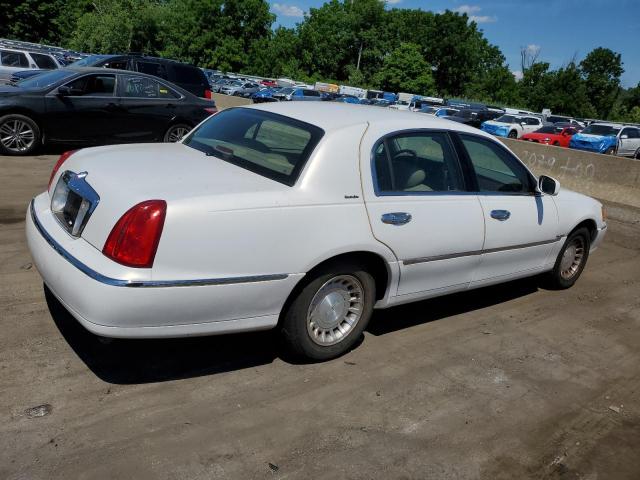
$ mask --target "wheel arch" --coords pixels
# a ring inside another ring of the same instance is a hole
[[[593,242],[597,236],[598,230],[596,220],[589,218],[581,221],[569,232],[567,236],[570,236],[574,232],[579,229],[584,227],[589,231],[590,237],[590,241]]]
[[[42,134],[44,130],[43,127],[42,118],[39,114],[32,110],[24,107],[16,106],[12,106],[7,108],[0,108],[0,117],[14,114],[26,116],[32,119],[37,124],[39,129]]]
[[[389,291],[393,277],[393,273],[389,264],[381,254],[366,250],[356,250],[347,252],[336,254],[320,261],[307,271],[289,294],[281,310],[281,319],[283,314],[287,310],[289,306],[306,284],[305,280],[317,272],[332,265],[347,262],[352,262],[361,264],[373,276],[376,288],[376,301],[380,300],[386,297]]]

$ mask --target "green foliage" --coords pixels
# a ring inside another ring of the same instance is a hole
[[[0,37],[52,43],[91,53],[113,53],[134,51],[186,61],[200,66],[272,77],[289,77],[311,83],[318,80],[370,88],[445,96],[460,96],[490,103],[514,106],[539,111],[546,107],[559,114],[637,121],[640,108],[640,85],[626,91],[620,88],[620,77],[624,71],[620,55],[606,48],[596,48],[579,64],[573,62],[553,71],[548,63],[535,62],[524,71],[522,81],[516,81],[499,48],[490,44],[468,15],[447,11],[440,13],[404,8],[389,8],[382,0],[329,0],[320,7],[311,9],[296,27],[271,29],[275,18],[265,0],[0,0]]]
[[[584,78],[586,81],[586,89],[592,104],[595,108],[596,114],[602,118],[607,118],[611,112],[614,104],[619,93],[620,85],[620,77],[624,71],[622,66],[621,55],[605,48],[596,48],[586,56],[584,60],[580,64]]]
[[[386,91],[414,93],[418,94],[431,95],[435,93],[435,83],[431,74],[431,69],[421,53],[418,45],[410,43],[401,43],[399,47],[392,51],[384,60],[382,67],[374,77],[374,82],[382,89]]]

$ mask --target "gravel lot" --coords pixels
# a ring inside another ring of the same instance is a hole
[[[592,256],[580,282],[570,291],[554,292],[538,289],[535,281],[522,281],[377,312],[361,345],[343,358],[317,365],[292,364],[281,358],[270,333],[159,341],[121,341],[105,346],[80,328],[55,302],[46,303],[40,278],[25,247],[23,218],[30,197],[45,189],[54,155],[19,159],[0,157],[0,313],[0,479],[94,479],[98,478],[173,479],[347,478],[468,479],[640,479],[640,212],[611,205],[612,218],[606,244]]]

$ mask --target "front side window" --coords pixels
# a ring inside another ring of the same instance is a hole
[[[34,53],[30,53],[31,56],[35,62],[39,69],[54,69],[58,68],[54,60],[50,56],[42,54]]]
[[[21,52],[0,51],[0,60],[3,66],[12,67],[29,68],[29,63],[27,58],[25,54]]]
[[[475,172],[480,192],[494,193],[528,194],[533,193],[535,188],[533,180],[525,167],[503,148],[493,141],[476,136],[464,134],[459,134],[472,164]]]
[[[124,78],[122,90],[122,96],[128,98],[179,98],[179,95],[171,89],[162,84],[161,83],[150,78],[128,76]]]
[[[217,158],[290,186],[294,184],[309,157],[324,134],[323,129],[288,117],[267,112],[242,108],[231,108],[212,116],[184,140],[183,144]]]
[[[626,128],[628,129],[624,129],[621,133],[621,135],[627,135],[629,139],[635,139],[640,137],[638,130],[633,128]]]
[[[373,166],[375,177],[376,193],[397,194],[411,193],[464,191],[464,184],[458,161],[447,135],[442,132],[412,132],[388,138],[378,144],[374,150]]]
[[[511,115],[502,115],[496,119],[496,122],[511,124],[517,122],[517,118]]]
[[[526,123],[529,125],[534,126],[540,125],[540,120],[536,118],[530,118],[530,117],[526,119]]]
[[[113,96],[116,82],[115,79],[115,75],[107,74],[97,74],[95,75],[87,75],[77,79],[67,84],[72,90],[73,96],[95,96],[106,97]]]

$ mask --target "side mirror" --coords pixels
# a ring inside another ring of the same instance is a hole
[[[551,177],[545,175],[539,176],[538,185],[538,189],[543,193],[554,196],[557,195],[560,189],[560,185],[559,181]]]
[[[627,139],[629,138],[627,134],[624,134],[620,136],[620,139]]]

